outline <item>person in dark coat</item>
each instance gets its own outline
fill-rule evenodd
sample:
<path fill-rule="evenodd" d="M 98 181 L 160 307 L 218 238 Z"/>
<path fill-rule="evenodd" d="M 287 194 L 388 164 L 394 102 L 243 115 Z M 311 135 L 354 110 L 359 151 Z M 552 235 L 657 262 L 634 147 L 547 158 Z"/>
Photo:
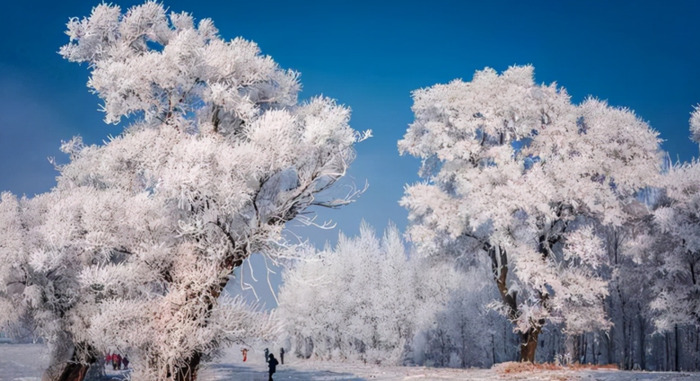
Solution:
<path fill-rule="evenodd" d="M 285 351 L 283 347 L 281 348 L 280 349 L 280 364 L 284 364 L 284 355 Z"/>
<path fill-rule="evenodd" d="M 125 355 L 122 360 L 123 366 L 124 364 L 124 369 L 128 369 L 129 361 L 128 357 L 126 356 L 128 355 Z"/>
<path fill-rule="evenodd" d="M 264 351 L 265 358 L 265 362 L 268 362 L 269 353 L 269 349 L 267 348 L 265 348 Z"/>
<path fill-rule="evenodd" d="M 269 381 L 273 381 L 272 375 L 276 372 L 276 366 L 278 365 L 278 361 L 275 358 L 273 354 L 269 354 L 268 362 L 269 370 Z"/>

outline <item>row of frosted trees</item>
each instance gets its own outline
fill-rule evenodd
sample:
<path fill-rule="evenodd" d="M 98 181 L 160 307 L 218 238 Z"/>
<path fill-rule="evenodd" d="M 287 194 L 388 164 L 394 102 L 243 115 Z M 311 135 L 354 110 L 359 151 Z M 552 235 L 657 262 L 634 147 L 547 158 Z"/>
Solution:
<path fill-rule="evenodd" d="M 488 367 L 499 362 L 519 360 L 519 338 L 506 318 L 498 313 L 498 293 L 492 282 L 488 265 L 465 258 L 459 259 L 457 267 L 423 258 L 416 252 L 409 253 L 400 240 L 396 228 L 390 227 L 380 241 L 369 227 L 363 226 L 358 237 L 341 237 L 336 247 L 321 250 L 286 273 L 277 314 L 286 324 L 285 336 L 299 358 L 358 360 L 372 363 L 461 367 Z M 655 324 L 661 316 L 651 305 L 656 282 L 651 277 L 649 263 L 634 262 L 630 253 L 620 253 L 623 238 L 619 229 L 603 228 L 597 232 L 606 239 L 606 260 L 602 276 L 609 281 L 610 293 L 603 303 L 606 318 L 612 323 L 609 329 L 573 334 L 568 334 L 560 322 L 543 327 L 535 360 L 539 362 L 615 364 L 622 369 L 664 370 L 700 370 L 700 332 L 695 324 L 681 323 L 662 329 Z"/>
<path fill-rule="evenodd" d="M 653 329 L 668 331 L 665 354 L 677 368 L 691 353 L 680 348 L 697 338 L 698 314 L 698 167 L 693 163 L 662 170 L 657 134 L 631 112 L 591 99 L 575 106 L 561 87 L 534 84 L 532 67 L 513 67 L 500 75 L 489 69 L 477 72 L 471 82 L 457 81 L 414 92 L 414 119 L 398 149 L 421 158 L 423 182 L 408 187 L 401 202 L 410 212 L 407 236 L 414 245 L 409 256 L 397 231 L 390 229 L 381 242 L 365 227 L 359 239 L 342 238 L 337 248 L 305 256 L 296 270 L 288 272 L 281 305 L 300 354 L 443 365 L 485 365 L 515 357 L 528 361 L 540 360 L 549 339 L 557 349 L 566 342 L 573 356 L 601 356 L 601 338 L 609 337 L 610 361 L 649 366 L 649 350 L 659 347 L 659 335 L 646 339 Z M 284 241 L 284 224 L 293 219 L 314 224 L 305 212 L 312 206 L 337 208 L 353 200 L 325 197 L 354 159 L 354 144 L 370 136 L 349 128 L 349 109 L 321 96 L 299 103 L 298 73 L 281 68 L 253 43 L 242 39 L 223 41 L 209 18 L 196 23 L 188 13 L 169 13 L 158 3 L 148 2 L 122 13 L 118 6 L 99 4 L 88 18 L 70 20 L 67 33 L 71 41 L 59 51 L 67 60 L 88 64 L 90 89 L 102 99 L 106 122 L 124 124 L 124 132 L 101 145 L 86 145 L 77 137 L 62 145 L 71 160 L 60 167 L 56 185 L 50 192 L 25 199 L 4 192 L 0 204 L 0 324 L 29 320 L 50 345 L 52 356 L 46 380 L 83 380 L 100 354 L 113 349 L 131 354 L 134 366 L 133 379 L 194 381 L 200 365 L 224 346 L 252 337 L 271 339 L 279 334 L 279 322 L 222 293 L 235 269 L 255 252 L 276 259 L 304 253 Z M 293 303 L 283 296 L 297 293 L 318 304 Z M 694 139 L 700 136 L 700 115 L 690 120 Z M 352 288 L 365 290 L 366 299 L 342 293 Z"/>

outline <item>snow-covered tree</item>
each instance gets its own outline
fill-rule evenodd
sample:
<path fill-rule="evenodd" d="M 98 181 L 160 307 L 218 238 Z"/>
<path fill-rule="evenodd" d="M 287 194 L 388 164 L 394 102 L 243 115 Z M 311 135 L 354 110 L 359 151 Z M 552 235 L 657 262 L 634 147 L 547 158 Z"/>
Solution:
<path fill-rule="evenodd" d="M 510 361 L 510 357 L 504 358 L 503 353 L 496 348 L 513 335 L 509 328 L 507 337 L 503 337 L 506 325 L 510 328 L 510 323 L 487 306 L 498 297 L 496 290 L 490 286 L 488 269 L 482 267 L 489 265 L 483 260 L 478 266 L 474 266 L 459 274 L 457 279 L 459 286 L 453 290 L 444 308 L 437 312 L 434 324 L 418 334 L 413 346 L 414 360 L 418 365 L 425 365 L 459 367 L 488 367 L 497 362 Z"/>
<path fill-rule="evenodd" d="M 0 325 L 16 323 L 21 319 L 31 319 L 36 327 L 36 334 L 46 339 L 51 351 L 51 361 L 44 378 L 51 380 L 62 380 L 75 372 L 84 372 L 86 368 L 67 364 L 74 356 L 80 356 L 85 361 L 89 361 L 87 353 L 73 339 L 68 326 L 79 320 L 74 313 L 83 310 L 77 276 L 80 269 L 85 263 L 85 256 L 75 255 L 72 244 L 66 244 L 66 240 L 75 235 L 66 222 L 71 219 L 69 204 L 71 200 L 58 201 L 55 194 L 45 194 L 29 199 L 25 198 L 19 199 L 8 193 L 4 193 L 0 205 L 0 229 L 3 239 L 0 248 Z M 49 219 L 55 224 L 45 224 Z M 56 213 L 59 208 L 63 214 Z"/>
<path fill-rule="evenodd" d="M 26 228 L 23 222 L 23 215 L 21 203 L 26 200 L 19 200 L 9 192 L 5 192 L 0 195 L 0 235 L 2 239 L 0 243 L 0 263 L 4 263 L 0 268 L 0 327 L 18 320 L 27 311 L 23 308 L 23 303 L 16 303 L 23 298 L 28 259 L 26 246 Z"/>
<path fill-rule="evenodd" d="M 439 264 L 426 270 L 425 263 L 418 258 L 408 256 L 397 229 L 389 226 L 380 242 L 370 227 L 362 224 L 359 237 L 349 238 L 341 234 L 335 248 L 327 247 L 301 261 L 293 268 L 285 272 L 283 285 L 279 295 L 278 317 L 282 320 L 297 354 L 303 357 L 314 356 L 325 359 L 356 359 L 378 363 L 400 364 L 409 357 L 413 338 L 420 331 L 429 329 L 433 324 L 436 314 L 447 301 L 450 289 L 454 286 L 456 275 L 448 266 Z"/>
<path fill-rule="evenodd" d="M 664 331 L 670 330 L 679 325 L 692 325 L 700 329 L 700 163 L 696 159 L 691 162 L 672 165 L 662 177 L 661 186 L 665 191 L 663 203 L 654 211 L 654 221 L 659 231 L 654 239 L 662 241 L 657 244 L 662 265 L 660 269 L 661 273 L 656 279 L 655 287 L 658 293 L 651 306 L 660 313 L 655 320 L 657 328 Z M 691 138 L 700 144 L 700 109 L 696 108 L 690 119 Z"/>
<path fill-rule="evenodd" d="M 222 303 L 217 302 L 234 269 L 253 253 L 262 252 L 275 256 L 285 223 L 298 216 L 313 224 L 308 216 L 299 216 L 308 206 L 339 207 L 351 201 L 351 197 L 329 200 L 322 194 L 343 176 L 354 155 L 353 145 L 370 134 L 360 134 L 349 127 L 349 109 L 321 96 L 302 103 L 296 99 L 300 88 L 297 72 L 281 69 L 270 57 L 261 55 L 257 44 L 240 38 L 223 41 L 209 18 L 196 23 L 188 13 L 167 13 L 161 4 L 148 2 L 122 13 L 118 6 L 99 4 L 86 19 L 70 19 L 67 33 L 71 41 L 59 50 L 67 60 L 87 63 L 91 73 L 88 87 L 102 99 L 106 123 L 129 123 L 123 133 L 102 145 L 85 146 L 78 137 L 62 146 L 72 159 L 61 168 L 58 182 L 41 212 L 38 248 L 15 252 L 45 276 L 45 283 L 35 282 L 37 292 L 45 298 L 53 289 L 58 298 L 68 303 L 53 312 L 73 351 L 72 361 L 84 364 L 102 351 L 116 347 L 135 355 L 133 378 L 153 380 L 195 380 L 200 361 L 227 340 L 235 340 L 251 329 L 274 334 L 271 323 L 256 324 L 240 302 Z M 59 281 L 71 283 L 60 290 L 50 278 L 54 265 L 66 274 Z M 17 200 L 3 196 L 2 207 L 5 214 L 17 213 Z M 11 224 L 11 215 L 2 225 L 14 237 L 23 235 L 22 226 Z M 85 367 L 74 376 L 66 379 L 82 379 Z M 17 269 L 3 267 L 2 276 Z M 22 243 L 20 239 L 12 241 L 13 248 Z"/>
<path fill-rule="evenodd" d="M 533 362 L 539 333 L 547 320 L 563 322 L 567 331 L 573 333 L 608 327 L 602 301 L 608 292 L 607 284 L 594 270 L 601 265 L 604 254 L 601 241 L 592 224 L 621 225 L 628 217 L 627 207 L 638 190 L 652 182 L 660 167 L 657 133 L 628 109 L 614 108 L 597 99 L 588 99 L 576 106 L 562 87 L 534 84 L 532 66 L 510 67 L 500 75 L 491 69 L 476 72 L 471 82 L 458 80 L 413 92 L 415 120 L 399 143 L 399 150 L 422 159 L 420 174 L 426 181 L 408 187 L 401 202 L 408 209 L 411 224 L 408 235 L 424 252 L 470 254 L 472 248 L 460 248 L 455 242 L 475 245 L 491 259 L 493 276 L 502 300 L 502 311 L 514 324 L 521 337 L 521 359 Z"/>

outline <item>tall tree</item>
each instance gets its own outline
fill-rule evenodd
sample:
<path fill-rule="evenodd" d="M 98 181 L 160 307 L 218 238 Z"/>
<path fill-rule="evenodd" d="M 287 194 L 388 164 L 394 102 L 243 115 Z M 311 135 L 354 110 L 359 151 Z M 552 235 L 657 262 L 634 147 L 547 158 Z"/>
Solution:
<path fill-rule="evenodd" d="M 115 345 L 136 355 L 134 378 L 154 380 L 195 380 L 201 360 L 232 336 L 252 327 L 238 303 L 226 307 L 217 302 L 234 269 L 256 251 L 275 255 L 285 223 L 298 216 L 313 224 L 309 217 L 299 215 L 310 206 L 338 207 L 352 201 L 352 195 L 331 201 L 322 195 L 342 177 L 354 156 L 353 144 L 367 136 L 349 128 L 349 109 L 321 96 L 300 104 L 298 73 L 280 68 L 270 57 L 261 55 L 257 45 L 242 38 L 223 41 L 209 18 L 196 23 L 188 13 L 167 13 L 160 3 L 147 2 L 122 13 L 118 6 L 100 4 L 87 19 L 71 19 L 67 26 L 70 42 L 59 51 L 69 61 L 87 63 L 91 73 L 87 86 L 102 99 L 106 122 L 128 124 L 123 133 L 100 146 L 85 146 L 78 137 L 63 145 L 72 160 L 60 168 L 60 177 L 41 220 L 45 234 L 35 265 L 59 263 L 71 284 L 62 296 L 79 291 L 56 315 L 75 352 L 69 364 L 83 364 L 73 372 L 67 362 L 61 379 L 82 380 L 90 358 Z M 7 199 L 2 208 L 13 214 L 15 202 Z M 45 297 L 56 282 L 47 282 L 40 291 Z M 63 229 L 58 242 L 50 235 Z"/>
<path fill-rule="evenodd" d="M 672 165 L 662 178 L 661 185 L 665 192 L 661 204 L 654 212 L 654 221 L 658 230 L 654 237 L 661 264 L 660 273 L 656 278 L 655 286 L 657 294 L 652 303 L 652 307 L 659 313 L 655 321 L 657 328 L 666 331 L 674 330 L 679 325 L 690 325 L 700 329 L 700 163 L 696 159 L 689 163 Z M 691 117 L 690 124 L 691 139 L 700 144 L 700 109 L 696 108 Z"/>
<path fill-rule="evenodd" d="M 607 284 L 595 271 L 604 255 L 601 241 L 592 228 L 594 221 L 606 225 L 621 225 L 627 218 L 626 207 L 632 203 L 635 192 L 651 182 L 660 167 L 657 133 L 627 109 L 614 108 L 601 101 L 589 98 L 579 105 L 572 104 L 565 90 L 555 85 L 534 84 L 532 66 L 510 67 L 500 75 L 491 69 L 476 72 L 471 82 L 456 81 L 415 91 L 413 95 L 415 120 L 399 143 L 399 150 L 422 159 L 420 174 L 426 181 L 408 187 L 401 202 L 409 211 L 411 239 L 428 251 L 436 253 L 454 252 L 469 253 L 473 244 L 491 259 L 493 278 L 501 296 L 502 311 L 514 324 L 521 337 L 521 360 L 534 361 L 538 335 L 547 320 L 562 321 L 567 331 L 573 333 L 608 327 L 602 302 L 607 293 Z"/>

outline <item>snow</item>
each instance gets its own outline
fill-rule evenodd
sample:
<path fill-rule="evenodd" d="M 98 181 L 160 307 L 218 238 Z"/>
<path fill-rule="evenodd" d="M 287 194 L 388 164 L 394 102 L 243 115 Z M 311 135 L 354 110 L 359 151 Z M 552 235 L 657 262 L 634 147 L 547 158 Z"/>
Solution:
<path fill-rule="evenodd" d="M 382 381 L 435 380 L 471 380 L 475 381 L 514 380 L 561 381 L 567 380 L 588 381 L 691 381 L 700 380 L 700 373 L 670 372 L 637 372 L 610 370 L 591 370 L 585 371 L 563 370 L 505 373 L 503 363 L 491 369 L 462 369 L 390 366 L 382 366 L 352 362 L 340 362 L 305 360 L 292 357 L 285 359 L 285 365 L 279 365 L 273 379 L 280 381 L 350 381 L 373 380 Z M 227 350 L 222 358 L 213 363 L 207 364 L 200 374 L 200 381 L 222 381 L 226 380 L 249 381 L 263 381 L 267 379 L 267 369 L 262 351 L 249 351 L 247 362 L 243 363 L 238 347 Z"/>
<path fill-rule="evenodd" d="M 460 369 L 392 366 L 388 367 L 358 363 L 329 362 L 304 360 L 286 357 L 284 365 L 279 365 L 273 379 L 280 381 L 360 381 L 367 380 L 388 381 L 411 380 L 462 380 L 485 381 L 489 380 L 594 381 L 691 381 L 700 380 L 700 373 L 672 372 L 636 372 L 609 370 L 589 370 L 585 371 L 561 370 L 530 371 L 515 373 L 505 373 L 503 363 L 491 369 Z M 0 381 L 39 381 L 44 366 L 48 364 L 48 350 L 43 344 L 0 344 Z M 200 381 L 263 381 L 267 379 L 267 368 L 264 362 L 262 351 L 249 351 L 247 362 L 243 363 L 238 348 L 232 348 L 225 352 L 224 356 L 219 360 L 205 365 L 200 374 Z M 111 376 L 124 375 L 124 371 L 113 371 L 109 369 L 106 373 Z"/>
<path fill-rule="evenodd" d="M 48 348 L 44 345 L 30 344 L 0 344 L 0 380 L 17 381 L 30 381 L 39 380 L 44 368 L 48 366 L 49 360 Z"/>

